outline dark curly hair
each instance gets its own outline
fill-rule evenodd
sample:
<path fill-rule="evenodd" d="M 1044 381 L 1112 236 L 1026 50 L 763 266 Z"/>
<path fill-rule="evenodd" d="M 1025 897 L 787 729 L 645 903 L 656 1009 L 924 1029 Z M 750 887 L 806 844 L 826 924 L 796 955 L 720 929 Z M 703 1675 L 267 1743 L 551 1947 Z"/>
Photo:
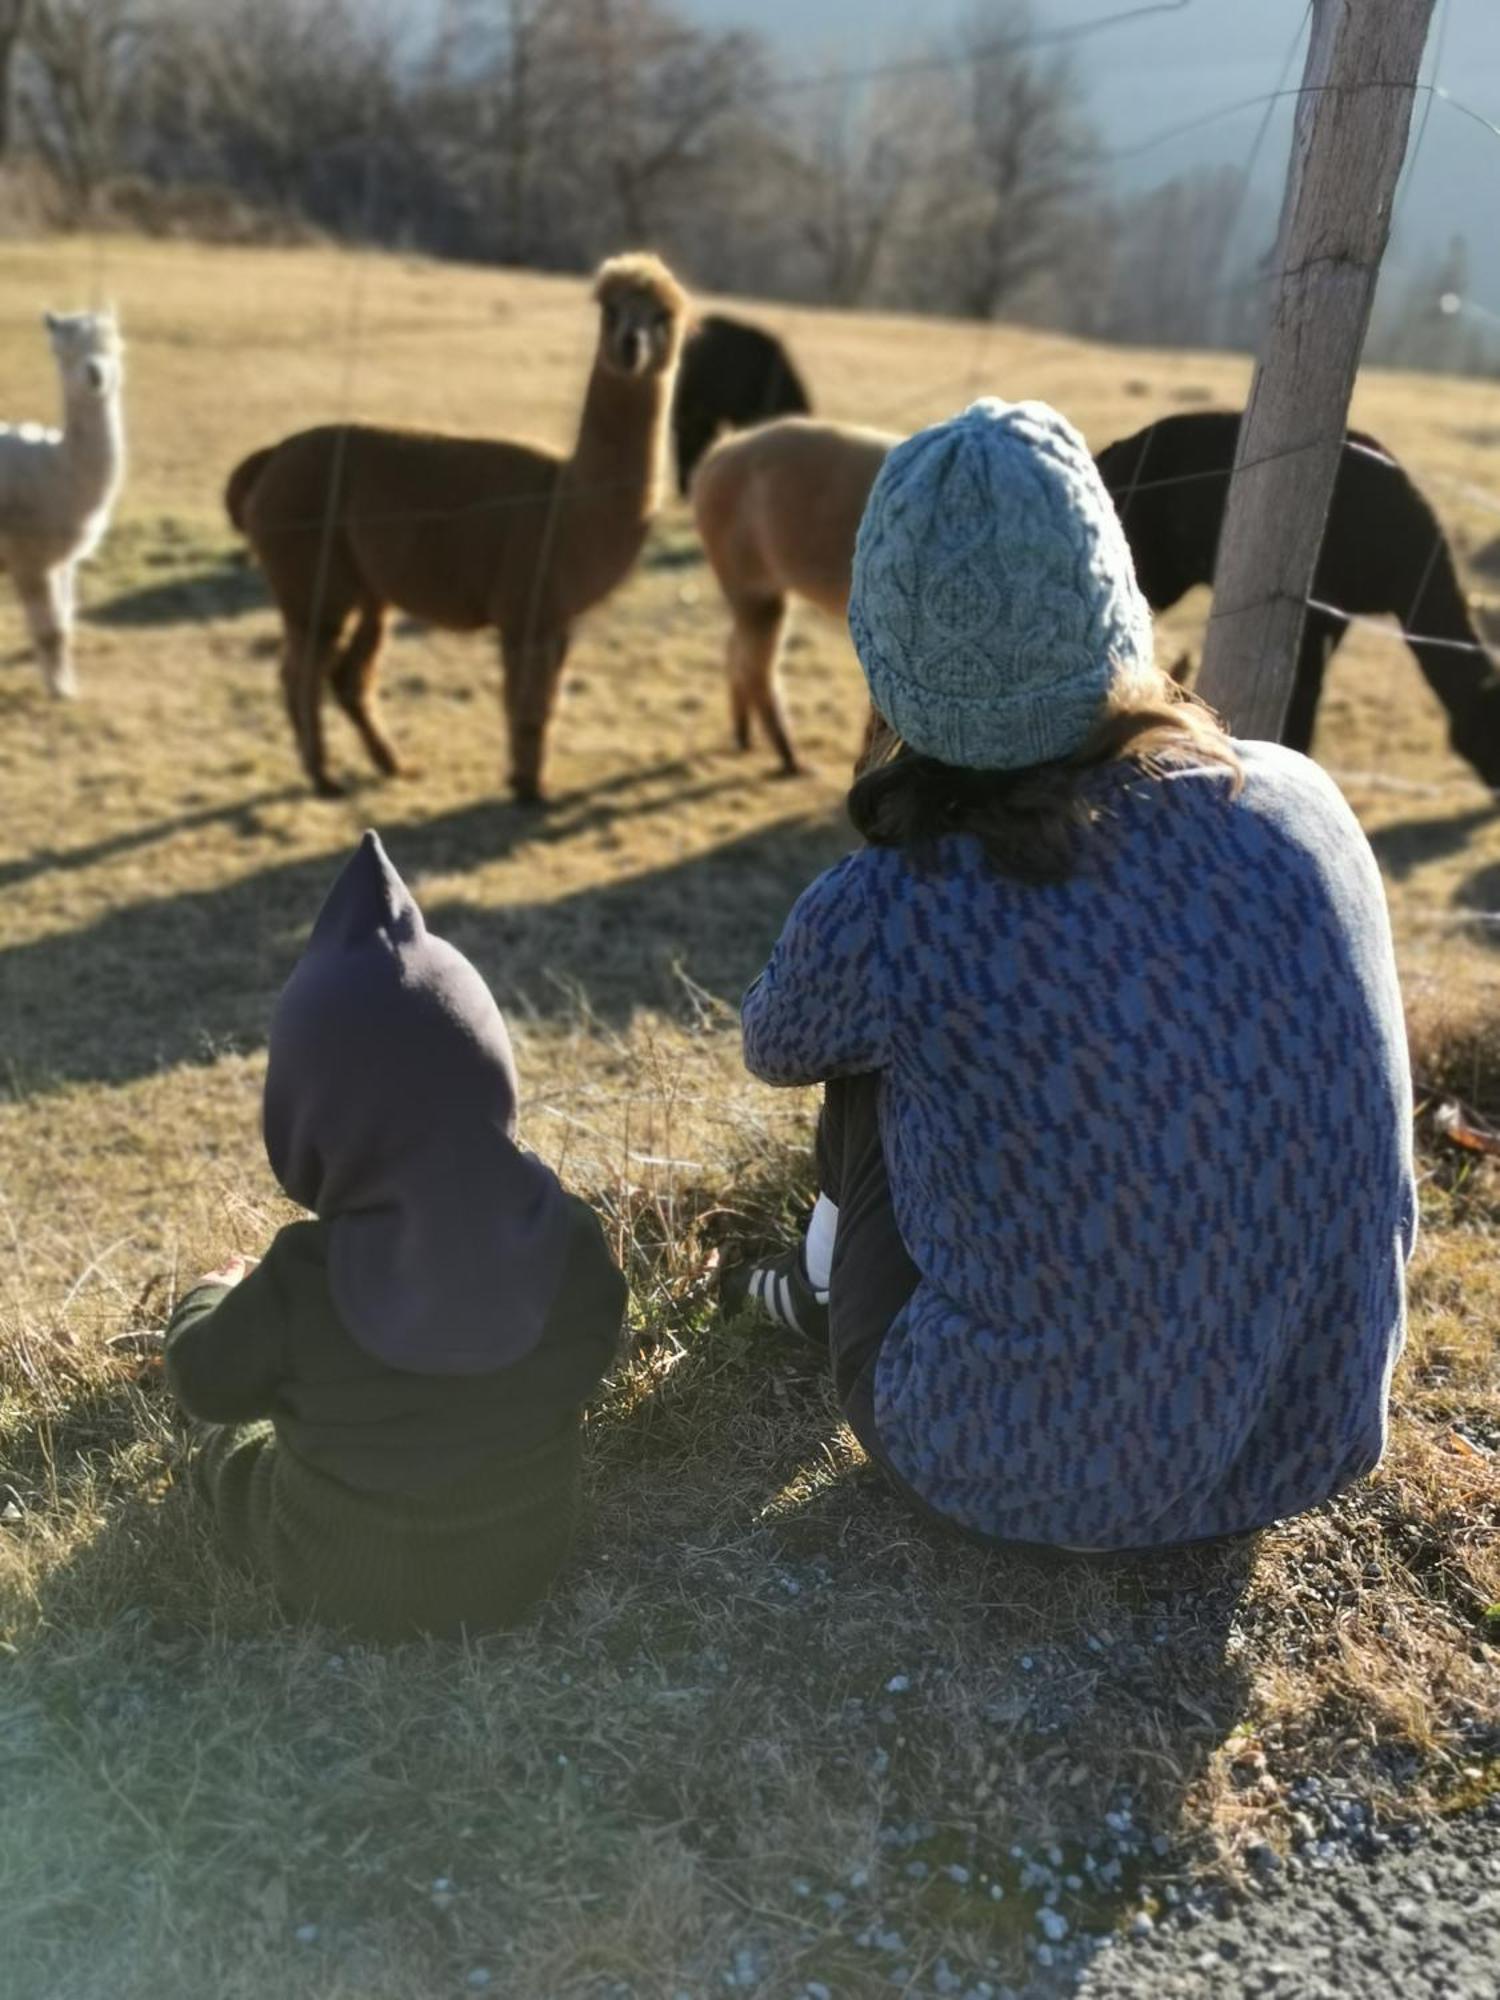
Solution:
<path fill-rule="evenodd" d="M 906 849 L 923 865 L 931 864 L 935 842 L 946 834 L 967 833 L 979 838 L 990 865 L 1002 874 L 1033 886 L 1066 880 L 1078 867 L 1088 834 L 1106 815 L 1092 779 L 1106 764 L 1127 762 L 1152 779 L 1174 766 L 1210 763 L 1226 769 L 1237 792 L 1244 774 L 1236 749 L 1212 710 L 1164 675 L 1152 674 L 1103 718 L 1077 752 L 1066 759 L 1012 771 L 972 770 L 951 766 L 909 749 L 874 715 L 847 804 L 854 829 L 871 845 Z"/>

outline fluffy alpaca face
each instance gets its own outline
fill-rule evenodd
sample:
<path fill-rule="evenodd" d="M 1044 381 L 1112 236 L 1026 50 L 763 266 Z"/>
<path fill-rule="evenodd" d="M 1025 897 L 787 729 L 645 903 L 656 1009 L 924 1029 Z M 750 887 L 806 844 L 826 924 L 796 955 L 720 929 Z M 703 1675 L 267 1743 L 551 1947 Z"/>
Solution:
<path fill-rule="evenodd" d="M 69 389 L 78 388 L 95 397 L 106 398 L 119 384 L 122 371 L 123 347 L 114 313 L 109 313 L 45 314 L 44 321 L 57 364 Z"/>
<path fill-rule="evenodd" d="M 681 343 L 686 313 L 686 298 L 667 268 L 655 258 L 630 256 L 610 261 L 600 271 L 595 293 L 601 309 L 600 355 L 607 368 L 625 378 L 641 378 L 662 373 L 675 364 Z"/>

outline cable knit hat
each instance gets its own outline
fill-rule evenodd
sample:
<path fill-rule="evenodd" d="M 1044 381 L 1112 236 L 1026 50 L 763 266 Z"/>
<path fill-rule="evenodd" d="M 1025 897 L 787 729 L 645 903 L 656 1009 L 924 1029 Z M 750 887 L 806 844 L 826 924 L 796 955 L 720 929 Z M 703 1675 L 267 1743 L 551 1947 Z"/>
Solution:
<path fill-rule="evenodd" d="M 911 748 L 948 764 L 975 769 L 1016 769 L 1069 756 L 1084 743 L 1118 682 L 1154 660 L 1151 620 L 1117 514 L 1081 435 L 1048 404 L 984 399 L 959 416 L 917 434 L 892 450 L 874 484 L 857 537 L 849 612 L 850 630 L 877 709 Z"/>

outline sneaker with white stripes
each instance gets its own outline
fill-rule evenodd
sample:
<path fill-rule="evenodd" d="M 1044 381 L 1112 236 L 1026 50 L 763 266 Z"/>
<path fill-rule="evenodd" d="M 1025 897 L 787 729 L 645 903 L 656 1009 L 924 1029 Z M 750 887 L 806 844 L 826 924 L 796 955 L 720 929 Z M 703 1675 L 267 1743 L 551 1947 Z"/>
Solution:
<path fill-rule="evenodd" d="M 814 1288 L 807 1277 L 800 1245 L 777 1258 L 760 1263 L 738 1266 L 726 1271 L 721 1286 L 721 1303 L 731 1313 L 749 1304 L 757 1305 L 771 1320 L 810 1341 L 825 1346 L 829 1339 L 828 1292 Z"/>

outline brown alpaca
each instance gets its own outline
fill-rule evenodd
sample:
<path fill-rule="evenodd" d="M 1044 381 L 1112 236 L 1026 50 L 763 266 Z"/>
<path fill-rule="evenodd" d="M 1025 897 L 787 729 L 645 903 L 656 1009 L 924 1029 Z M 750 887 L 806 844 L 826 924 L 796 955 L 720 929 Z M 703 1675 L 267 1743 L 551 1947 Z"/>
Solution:
<path fill-rule="evenodd" d="M 231 519 L 252 544 L 284 620 L 282 683 L 294 734 L 307 773 L 321 796 L 341 791 L 327 769 L 320 700 L 327 679 L 380 772 L 396 776 L 402 769 L 373 703 L 376 666 L 390 606 L 449 631 L 496 627 L 500 637 L 513 792 L 521 802 L 539 800 L 547 733 L 574 621 L 618 586 L 636 561 L 660 498 L 673 385 L 688 311 L 686 295 L 665 265 L 650 255 L 628 255 L 604 263 L 593 291 L 601 309 L 600 335 L 576 445 L 569 459 L 530 445 L 354 425 L 325 426 L 299 433 L 242 461 L 229 480 L 225 500 Z"/>
<path fill-rule="evenodd" d="M 792 744 L 777 683 L 777 665 L 789 594 L 802 596 L 835 618 L 846 617 L 855 536 L 874 479 L 897 437 L 869 429 L 791 417 L 718 444 L 701 463 L 692 483 L 692 503 L 704 547 L 729 605 L 733 621 L 727 656 L 733 728 L 738 747 L 749 748 L 751 715 L 758 716 L 788 776 L 803 770 Z"/>

